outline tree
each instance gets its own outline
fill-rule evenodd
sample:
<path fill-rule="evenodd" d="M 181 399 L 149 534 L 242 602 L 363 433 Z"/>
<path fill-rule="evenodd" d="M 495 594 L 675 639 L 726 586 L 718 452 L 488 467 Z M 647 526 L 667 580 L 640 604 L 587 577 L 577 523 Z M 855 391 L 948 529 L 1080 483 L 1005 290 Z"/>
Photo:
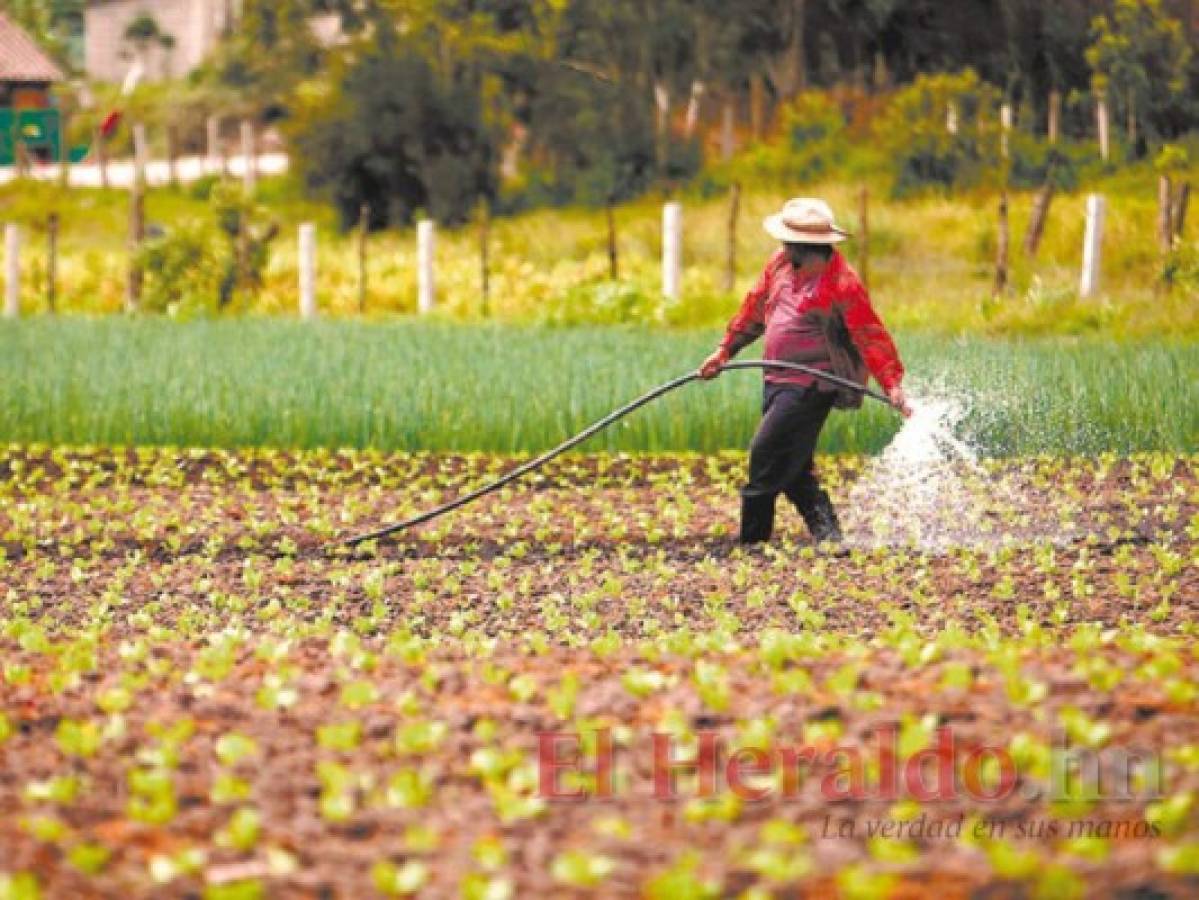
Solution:
<path fill-rule="evenodd" d="M 157 49 L 168 55 L 175 46 L 176 42 L 173 36 L 163 31 L 154 16 L 143 12 L 134 17 L 127 26 L 123 36 L 125 41 L 133 46 L 135 55 L 142 65 L 148 68 L 150 54 L 153 49 Z M 169 63 L 165 67 L 164 75 L 170 76 Z"/>
<path fill-rule="evenodd" d="M 43 0 L 0 0 L 0 10 L 27 32 L 40 45 L 55 56 L 61 56 L 64 48 L 61 38 L 54 30 L 54 22 L 51 7 Z"/>
<path fill-rule="evenodd" d="M 1135 147 L 1138 143 L 1138 123 L 1143 123 L 1153 138 L 1174 138 L 1184 130 L 1191 119 L 1193 103 L 1186 95 L 1187 77 L 1191 53 L 1181 23 L 1164 13 L 1161 0 L 1115 0 L 1113 12 L 1095 18 L 1092 25 L 1093 42 L 1085 54 L 1093 74 L 1093 88 L 1097 94 L 1108 94 L 1118 114 L 1122 113 L 1127 123 L 1129 142 Z"/>
<path fill-rule="evenodd" d="M 424 210 L 438 220 L 451 223 L 466 222 L 480 198 L 494 195 L 495 139 L 483 121 L 479 95 L 469 83 L 442 79 L 414 39 L 378 42 L 373 49 L 349 61 L 334 90 L 315 98 L 310 108 L 301 109 L 291 124 L 302 175 L 311 189 L 328 194 L 339 209 L 345 227 L 357 221 L 362 205 L 368 206 L 372 227 L 411 221 L 418 210 Z"/>

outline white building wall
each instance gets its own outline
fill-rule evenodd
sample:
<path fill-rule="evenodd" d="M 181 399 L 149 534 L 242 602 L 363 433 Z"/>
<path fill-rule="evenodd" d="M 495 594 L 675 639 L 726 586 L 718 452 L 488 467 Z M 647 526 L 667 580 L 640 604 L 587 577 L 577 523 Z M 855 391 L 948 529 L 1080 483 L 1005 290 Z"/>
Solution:
<path fill-rule="evenodd" d="M 86 70 L 90 78 L 112 82 L 122 81 L 136 60 L 136 48 L 124 38 L 125 30 L 142 12 L 151 15 L 162 32 L 174 37 L 174 46 L 169 52 L 156 47 L 145 55 L 147 81 L 184 76 L 199 66 L 216 44 L 226 25 L 227 17 L 236 13 L 236 4 L 226 0 L 95 0 L 87 5 L 85 16 L 85 50 Z"/>

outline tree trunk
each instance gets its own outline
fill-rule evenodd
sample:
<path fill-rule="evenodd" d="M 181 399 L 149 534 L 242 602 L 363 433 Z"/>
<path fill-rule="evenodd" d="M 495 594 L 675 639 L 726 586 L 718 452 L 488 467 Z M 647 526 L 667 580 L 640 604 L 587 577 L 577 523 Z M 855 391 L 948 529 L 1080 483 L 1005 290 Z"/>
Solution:
<path fill-rule="evenodd" d="M 1096 111 L 1098 139 L 1101 158 L 1104 162 L 1108 161 L 1110 153 L 1110 137 L 1109 130 L 1110 126 L 1107 102 L 1105 98 L 1100 98 L 1097 103 Z"/>
<path fill-rule="evenodd" d="M 1136 155 L 1137 135 L 1137 125 L 1135 101 L 1135 95 L 1130 88 L 1128 100 L 1127 127 L 1130 152 Z"/>
<path fill-rule="evenodd" d="M 660 170 L 665 166 L 669 155 L 669 135 L 671 98 L 669 86 L 661 81 L 655 81 L 653 87 L 655 110 L 655 146 L 656 160 Z"/>
<path fill-rule="evenodd" d="M 1159 176 L 1158 199 L 1157 238 L 1162 253 L 1169 253 L 1173 245 L 1173 194 L 1171 181 L 1168 175 L 1163 174 Z"/>
<path fill-rule="evenodd" d="M 735 99 L 730 95 L 724 102 L 722 109 L 721 136 L 721 151 L 722 159 L 727 162 L 733 157 L 735 150 Z"/>
<path fill-rule="evenodd" d="M 754 142 L 758 143 L 762 140 L 764 132 L 765 94 L 765 88 L 762 75 L 756 72 L 750 76 L 750 118 L 751 136 Z"/>
<path fill-rule="evenodd" d="M 701 80 L 696 79 L 692 81 L 686 114 L 684 128 L 684 136 L 689 140 L 693 137 L 700 118 L 702 98 L 706 92 L 706 84 Z"/>
<path fill-rule="evenodd" d="M 771 67 L 771 72 L 778 95 L 784 99 L 790 99 L 805 88 L 807 83 L 806 34 L 806 22 L 807 0 L 791 0 L 791 7 L 787 32 L 787 42 L 779 58 Z"/>

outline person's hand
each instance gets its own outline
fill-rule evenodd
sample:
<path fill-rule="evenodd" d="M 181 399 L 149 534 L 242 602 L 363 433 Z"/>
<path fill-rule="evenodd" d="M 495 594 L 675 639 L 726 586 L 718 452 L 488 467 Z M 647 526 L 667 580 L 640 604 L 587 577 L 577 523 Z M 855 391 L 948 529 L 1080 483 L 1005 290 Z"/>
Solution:
<path fill-rule="evenodd" d="M 713 353 L 703 362 L 698 371 L 700 375 L 703 379 L 708 380 L 715 378 L 720 372 L 723 367 L 729 360 L 729 353 L 723 348 L 719 348 Z"/>
<path fill-rule="evenodd" d="M 913 411 L 907 399 L 904 391 L 901 385 L 896 384 L 887 392 L 888 397 L 892 404 L 905 418 L 909 418 L 913 415 Z"/>

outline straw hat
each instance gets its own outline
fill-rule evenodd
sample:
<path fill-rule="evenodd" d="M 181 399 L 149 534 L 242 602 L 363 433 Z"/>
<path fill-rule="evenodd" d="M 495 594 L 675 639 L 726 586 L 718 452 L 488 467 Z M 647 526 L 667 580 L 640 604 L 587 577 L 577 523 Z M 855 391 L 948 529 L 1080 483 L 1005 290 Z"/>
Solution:
<path fill-rule="evenodd" d="M 781 212 L 768 216 L 764 221 L 764 228 L 773 238 L 786 243 L 837 244 L 852 236 L 835 224 L 833 212 L 825 201 L 815 198 L 792 198 L 786 202 Z"/>

